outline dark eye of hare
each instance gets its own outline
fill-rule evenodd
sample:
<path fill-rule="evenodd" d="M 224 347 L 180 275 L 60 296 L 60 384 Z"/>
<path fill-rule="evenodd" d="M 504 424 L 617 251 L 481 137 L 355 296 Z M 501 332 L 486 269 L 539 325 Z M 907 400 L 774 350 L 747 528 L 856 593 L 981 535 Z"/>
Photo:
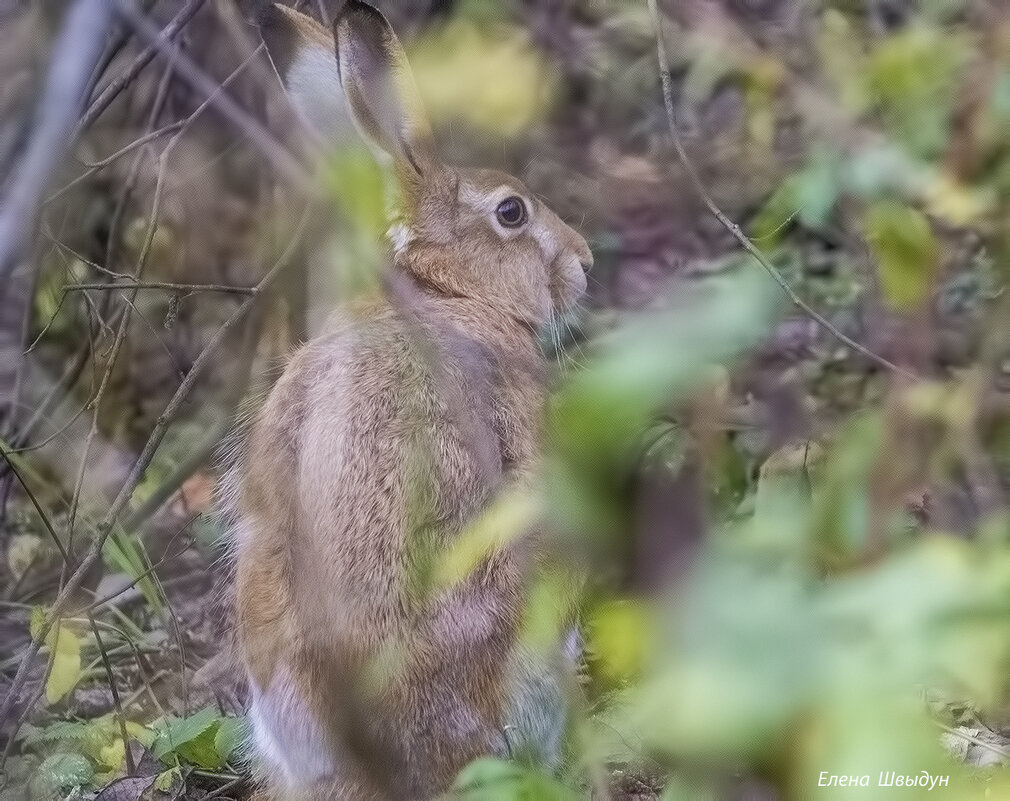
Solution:
<path fill-rule="evenodd" d="M 496 212 L 498 221 L 504 226 L 513 228 L 521 225 L 527 220 L 527 212 L 524 202 L 519 197 L 511 196 L 501 202 L 498 206 Z"/>

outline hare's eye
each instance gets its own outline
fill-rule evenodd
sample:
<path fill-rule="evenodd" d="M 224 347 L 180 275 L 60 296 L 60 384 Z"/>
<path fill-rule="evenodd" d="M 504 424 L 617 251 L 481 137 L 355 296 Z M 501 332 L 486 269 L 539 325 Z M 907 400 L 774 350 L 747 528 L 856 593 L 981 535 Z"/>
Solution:
<path fill-rule="evenodd" d="M 514 196 L 510 196 L 504 200 L 497 206 L 496 213 L 498 221 L 504 226 L 512 228 L 520 226 L 526 221 L 527 213 L 525 205 L 521 198 Z"/>

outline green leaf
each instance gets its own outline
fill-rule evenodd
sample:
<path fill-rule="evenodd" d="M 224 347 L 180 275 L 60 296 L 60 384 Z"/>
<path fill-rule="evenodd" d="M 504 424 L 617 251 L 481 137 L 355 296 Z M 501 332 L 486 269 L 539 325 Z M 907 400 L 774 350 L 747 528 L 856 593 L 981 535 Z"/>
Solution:
<path fill-rule="evenodd" d="M 44 727 L 37 727 L 28 725 L 24 726 L 24 736 L 22 742 L 24 748 L 31 748 L 37 745 L 52 743 L 62 741 L 79 741 L 88 738 L 89 724 L 73 721 L 59 721 Z"/>
<path fill-rule="evenodd" d="M 576 794 L 550 777 L 512 762 L 491 758 L 482 758 L 473 762 L 461 771 L 455 783 L 456 797 L 464 801 L 574 801 L 578 798 Z"/>
<path fill-rule="evenodd" d="M 212 731 L 211 742 L 221 719 L 220 715 L 213 707 L 208 707 L 187 718 L 170 718 L 155 727 L 157 731 L 157 736 L 151 750 L 155 757 L 162 759 L 173 754 L 179 755 L 181 749 L 209 731 Z"/>
<path fill-rule="evenodd" d="M 238 744 L 247 737 L 247 725 L 245 717 L 222 718 L 215 737 L 215 748 L 222 761 L 226 761 L 230 758 Z"/>
<path fill-rule="evenodd" d="M 103 556 L 108 564 L 137 582 L 137 586 L 151 610 L 158 615 L 165 609 L 161 593 L 152 577 L 148 572 L 150 565 L 142 544 L 137 537 L 129 535 L 121 531 L 116 531 L 107 539 L 103 548 Z"/>
<path fill-rule="evenodd" d="M 38 768 L 31 780 L 30 789 L 33 798 L 42 798 L 57 797 L 74 788 L 89 785 L 94 775 L 93 767 L 87 758 L 79 753 L 54 753 L 46 758 Z"/>
<path fill-rule="evenodd" d="M 161 792 L 168 792 L 178 783 L 182 783 L 182 770 L 178 765 L 157 775 L 153 784 L 154 788 Z"/>
<path fill-rule="evenodd" d="M 959 73 L 970 50 L 963 39 L 938 27 L 921 25 L 909 27 L 881 41 L 871 56 L 867 76 L 871 96 L 879 109 L 884 123 L 911 151 L 920 156 L 935 156 L 946 146 L 949 136 L 949 120 Z"/>
<path fill-rule="evenodd" d="M 656 412 L 688 394 L 711 375 L 712 364 L 727 361 L 764 334 L 781 294 L 775 285 L 759 267 L 750 263 L 731 274 L 705 280 L 677 298 L 669 310 L 638 315 L 610 334 L 598 340 L 585 368 L 564 386 L 550 415 L 557 460 L 553 477 L 561 486 L 550 512 L 569 530 L 612 534 L 622 530 L 628 518 L 620 506 L 626 490 L 622 477 L 630 459 L 637 458 L 636 445 Z"/>
<path fill-rule="evenodd" d="M 827 224 L 837 202 L 840 188 L 839 169 L 840 160 L 837 153 L 823 148 L 816 148 L 804 169 L 796 176 L 793 191 L 799 219 L 806 227 L 814 229 L 820 228 Z"/>
<path fill-rule="evenodd" d="M 922 305 L 929 295 L 939 258 L 939 247 L 927 217 L 916 209 L 894 201 L 881 201 L 871 205 L 866 217 L 867 238 L 876 257 L 881 286 L 886 299 L 895 309 L 909 311 Z"/>
<path fill-rule="evenodd" d="M 58 702 L 76 685 L 81 675 L 81 646 L 79 638 L 65 623 L 57 622 L 46 635 L 45 644 L 51 654 L 52 666 L 46 683 L 45 692 L 47 700 L 50 704 Z M 34 639 L 42 630 L 45 613 L 40 607 L 36 607 L 31 614 L 30 629 Z"/>

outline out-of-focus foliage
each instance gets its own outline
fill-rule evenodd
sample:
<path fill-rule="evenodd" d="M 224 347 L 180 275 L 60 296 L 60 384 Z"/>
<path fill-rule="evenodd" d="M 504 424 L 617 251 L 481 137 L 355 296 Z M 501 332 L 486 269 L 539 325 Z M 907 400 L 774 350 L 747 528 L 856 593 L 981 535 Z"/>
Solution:
<path fill-rule="evenodd" d="M 767 255 L 791 287 L 839 328 L 903 369 L 891 372 L 855 353 L 799 313 L 695 197 L 673 150 L 659 90 L 654 32 L 644 0 L 464 2 L 422 26 L 407 2 L 384 5 L 403 24 L 418 82 L 447 153 L 512 170 L 591 240 L 597 258 L 583 315 L 553 322 L 541 339 L 558 364 L 540 475 L 492 504 L 430 567 L 433 592 L 456 586 L 491 552 L 537 530 L 546 568 L 529 586 L 522 636 L 545 653 L 578 622 L 582 645 L 563 766 L 552 772 L 521 758 L 481 759 L 459 774 L 451 796 L 464 799 L 662 798 L 668 801 L 749 798 L 1010 798 L 1010 520 L 1010 405 L 1008 399 L 1010 220 L 1010 19 L 1001 0 L 662 1 L 679 127 L 706 189 Z M 197 779 L 224 784 L 241 768 L 242 719 L 211 706 L 228 700 L 188 681 L 221 637 L 207 546 L 220 532 L 185 491 L 187 480 L 214 484 L 211 454 L 251 375 L 267 375 L 296 342 L 317 330 L 312 312 L 382 289 L 391 179 L 363 147 L 341 146 L 314 163 L 318 193 L 332 204 L 318 260 L 268 298 L 249 338 L 234 342 L 169 434 L 127 509 L 140 522 L 114 531 L 87 599 L 113 598 L 93 611 L 122 696 L 118 715 L 95 634 L 82 613 L 64 616 L 44 641 L 43 707 L 15 739 L 0 799 L 94 797 L 134 766 L 156 791 L 192 798 Z M 139 294 L 136 318 L 100 409 L 91 408 L 126 293 L 66 294 L 66 285 L 133 275 L 152 211 L 154 149 L 133 176 L 122 163 L 46 211 L 31 305 L 33 356 L 59 374 L 88 346 L 67 395 L 82 421 L 97 413 L 99 436 L 134 458 L 165 402 L 236 300 L 178 292 Z M 179 149 L 146 271 L 151 280 L 252 284 L 282 247 L 289 209 L 259 151 L 216 119 L 195 127 Z M 30 503 L 15 494 L 4 543 L 18 637 L 34 634 L 64 566 Z M 79 447 L 80 431 L 44 422 L 5 449 L 64 533 L 76 467 L 61 471 L 52 449 Z M 136 139 L 162 76 L 147 74 L 106 126 L 83 140 L 79 157 L 91 163 Z M 193 24 L 190 51 L 217 78 L 229 73 L 227 28 L 209 13 Z M 201 100 L 172 80 L 159 124 L 179 121 Z M 77 548 L 90 537 L 104 507 L 85 499 L 74 522 Z M 880 776 L 924 774 L 950 779 L 936 788 L 880 786 Z M 260 75 L 240 97 L 245 108 L 265 106 Z M 133 181 L 115 238 L 109 232 L 118 195 Z M 870 777 L 864 786 L 822 785 L 823 775 Z M 140 511 L 156 501 L 169 512 L 156 526 Z M 18 669 L 18 656 L 0 650 L 5 678 Z M 187 560 L 167 575 L 181 538 Z"/>

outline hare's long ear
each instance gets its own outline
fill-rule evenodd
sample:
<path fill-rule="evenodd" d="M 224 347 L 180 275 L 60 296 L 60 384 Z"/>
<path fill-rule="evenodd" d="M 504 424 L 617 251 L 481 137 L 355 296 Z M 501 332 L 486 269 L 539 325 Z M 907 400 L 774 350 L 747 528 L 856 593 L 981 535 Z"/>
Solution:
<path fill-rule="evenodd" d="M 308 16 L 283 5 L 267 2 L 261 7 L 258 20 L 261 34 L 270 57 L 293 105 L 312 131 L 325 141 L 332 141 L 354 135 L 344 100 L 334 48 L 333 32 Z"/>
<path fill-rule="evenodd" d="M 397 166 L 423 176 L 433 163 L 431 132 L 404 50 L 387 20 L 377 9 L 359 0 L 347 0 L 334 22 L 334 30 L 341 83 L 354 121 L 361 135 L 375 147 L 392 157 Z"/>

